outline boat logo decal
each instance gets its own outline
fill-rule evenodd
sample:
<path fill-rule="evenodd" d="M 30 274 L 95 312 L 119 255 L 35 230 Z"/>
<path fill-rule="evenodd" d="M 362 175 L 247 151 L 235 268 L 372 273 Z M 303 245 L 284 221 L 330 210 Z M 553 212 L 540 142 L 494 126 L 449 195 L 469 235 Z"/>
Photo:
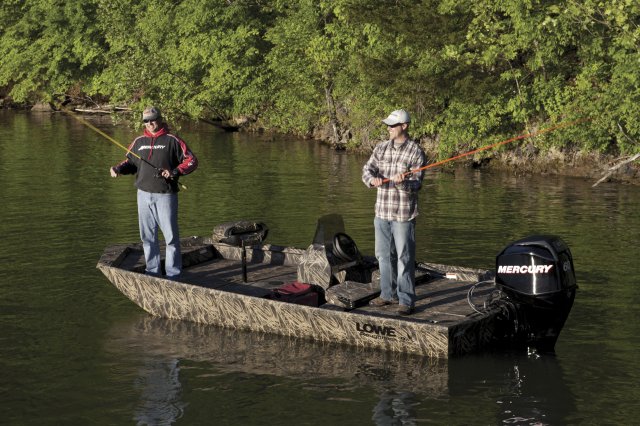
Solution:
<path fill-rule="evenodd" d="M 369 323 L 364 323 L 356 322 L 356 331 L 362 336 L 382 340 L 401 340 L 408 341 L 412 339 L 404 337 L 399 336 L 395 327 L 377 325 Z"/>
<path fill-rule="evenodd" d="M 551 265 L 500 265 L 498 269 L 498 273 L 515 274 L 533 274 L 548 273 L 552 269 L 554 265 L 550 264 Z"/>

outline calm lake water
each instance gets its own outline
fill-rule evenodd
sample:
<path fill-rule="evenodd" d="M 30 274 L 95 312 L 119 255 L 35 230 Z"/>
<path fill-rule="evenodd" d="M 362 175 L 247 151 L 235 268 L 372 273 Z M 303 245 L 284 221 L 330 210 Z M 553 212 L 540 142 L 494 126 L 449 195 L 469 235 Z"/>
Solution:
<path fill-rule="evenodd" d="M 67 115 L 0 111 L 0 168 L 1 172 L 0 247 L 0 424 L 15 425 L 211 425 L 277 425 L 550 424 L 637 424 L 640 413 L 640 326 L 637 320 L 640 297 L 638 242 L 640 238 L 640 188 L 610 183 L 591 188 L 593 181 L 549 176 L 518 176 L 461 169 L 428 173 L 422 194 L 417 230 L 419 260 L 491 268 L 498 252 L 511 241 L 535 233 L 559 234 L 572 249 L 579 286 L 576 302 L 558 342 L 555 356 L 520 353 L 482 353 L 444 361 L 223 329 L 151 317 L 119 293 L 95 267 L 104 248 L 111 243 L 138 240 L 135 193 L 132 177 L 109 178 L 108 168 L 123 159 L 123 150 Z M 269 227 L 269 242 L 306 248 L 312 240 L 317 216 L 330 213 L 342 213 L 348 232 L 365 254 L 373 252 L 373 190 L 367 190 L 359 179 L 364 157 L 333 151 L 314 142 L 263 135 L 226 134 L 206 124 L 181 129 L 180 133 L 201 160 L 199 170 L 181 181 L 189 187 L 180 194 L 181 236 L 209 234 L 216 224 L 237 219 L 264 221 Z M 107 117 L 90 121 L 125 146 L 136 134 L 126 127 L 114 127 Z"/>

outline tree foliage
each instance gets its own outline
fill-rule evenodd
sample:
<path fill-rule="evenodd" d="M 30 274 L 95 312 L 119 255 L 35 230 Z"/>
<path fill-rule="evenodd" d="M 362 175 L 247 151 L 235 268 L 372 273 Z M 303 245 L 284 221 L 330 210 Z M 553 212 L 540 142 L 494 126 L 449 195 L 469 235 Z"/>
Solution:
<path fill-rule="evenodd" d="M 138 108 L 156 102 L 171 114 L 199 118 L 250 117 L 267 127 L 305 135 L 321 125 L 333 127 L 333 137 L 355 146 L 378 138 L 383 130 L 379 121 L 389 110 L 402 107 L 413 113 L 413 135 L 436 141 L 443 156 L 525 132 L 532 132 L 555 123 L 589 117 L 589 122 L 536 138 L 538 148 L 570 146 L 589 151 L 634 152 L 640 135 L 640 3 L 635 0 L 300 0 L 160 0 L 148 3 L 137 0 L 5 0 L 0 6 L 0 87 L 14 102 L 58 101 L 65 96 L 101 99 Z"/>

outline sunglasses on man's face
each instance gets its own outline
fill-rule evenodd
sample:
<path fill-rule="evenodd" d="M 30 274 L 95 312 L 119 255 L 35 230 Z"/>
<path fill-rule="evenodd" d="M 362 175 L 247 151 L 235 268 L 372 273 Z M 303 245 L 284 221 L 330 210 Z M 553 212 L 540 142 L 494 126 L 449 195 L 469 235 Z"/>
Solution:
<path fill-rule="evenodd" d="M 391 125 L 387 125 L 387 127 L 394 128 L 399 127 L 397 126 L 402 126 L 402 123 L 398 123 L 398 124 Z"/>
<path fill-rule="evenodd" d="M 143 123 L 145 123 L 145 124 L 157 121 L 157 119 L 145 119 L 144 118 Z"/>

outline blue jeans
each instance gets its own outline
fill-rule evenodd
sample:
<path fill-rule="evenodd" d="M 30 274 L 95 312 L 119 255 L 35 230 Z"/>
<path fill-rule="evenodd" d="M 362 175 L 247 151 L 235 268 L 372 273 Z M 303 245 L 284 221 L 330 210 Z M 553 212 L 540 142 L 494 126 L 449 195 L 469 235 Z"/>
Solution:
<path fill-rule="evenodd" d="M 175 277 L 181 273 L 182 265 L 178 227 L 178 197 L 177 193 L 150 193 L 138 189 L 137 198 L 140 235 L 143 245 L 146 264 L 146 272 L 150 274 L 161 275 L 161 267 L 160 248 L 158 236 L 158 227 L 161 230 L 166 242 L 165 270 L 167 277 Z"/>
<path fill-rule="evenodd" d="M 386 300 L 398 299 L 400 304 L 413 307 L 416 299 L 415 292 L 415 220 L 405 222 L 387 221 L 376 217 L 374 221 L 375 233 L 375 254 L 379 265 L 381 293 L 380 297 Z"/>

